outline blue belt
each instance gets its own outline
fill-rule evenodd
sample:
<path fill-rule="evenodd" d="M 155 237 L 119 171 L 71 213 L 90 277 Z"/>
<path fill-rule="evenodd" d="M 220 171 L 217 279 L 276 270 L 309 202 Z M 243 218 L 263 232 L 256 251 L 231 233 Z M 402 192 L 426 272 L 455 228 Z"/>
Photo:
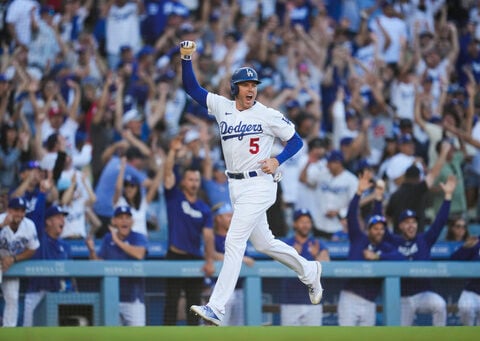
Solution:
<path fill-rule="evenodd" d="M 245 179 L 258 176 L 258 172 L 254 170 L 255 171 L 249 171 L 237 173 L 229 172 L 227 170 L 226 174 L 228 178 L 235 179 Z"/>

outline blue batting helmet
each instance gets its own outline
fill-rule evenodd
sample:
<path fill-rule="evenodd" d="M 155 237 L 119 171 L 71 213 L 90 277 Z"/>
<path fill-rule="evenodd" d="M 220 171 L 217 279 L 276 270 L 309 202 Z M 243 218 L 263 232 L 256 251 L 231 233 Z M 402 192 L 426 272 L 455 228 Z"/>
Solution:
<path fill-rule="evenodd" d="M 257 73 L 253 68 L 249 67 L 241 67 L 234 72 L 231 78 L 231 83 L 230 81 L 231 89 L 231 93 L 234 98 L 239 92 L 239 89 L 237 84 L 240 83 L 250 81 L 256 82 L 258 84 L 262 82 L 258 79 L 258 75 Z"/>

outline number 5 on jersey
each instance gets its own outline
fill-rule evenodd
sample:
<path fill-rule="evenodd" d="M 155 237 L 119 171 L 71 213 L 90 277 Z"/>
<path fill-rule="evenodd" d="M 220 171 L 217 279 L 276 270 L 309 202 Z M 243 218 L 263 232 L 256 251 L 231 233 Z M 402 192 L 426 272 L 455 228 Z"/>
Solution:
<path fill-rule="evenodd" d="M 258 137 L 253 137 L 255 138 L 250 138 L 250 145 L 249 152 L 252 154 L 257 154 L 259 151 L 260 145 L 259 147 L 259 142 L 260 138 Z"/>

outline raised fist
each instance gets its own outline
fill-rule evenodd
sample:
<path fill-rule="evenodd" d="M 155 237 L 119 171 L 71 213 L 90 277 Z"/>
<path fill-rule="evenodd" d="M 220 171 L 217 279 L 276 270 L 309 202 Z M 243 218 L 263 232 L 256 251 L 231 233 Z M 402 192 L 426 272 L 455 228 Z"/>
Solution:
<path fill-rule="evenodd" d="M 182 41 L 180 44 L 180 50 L 181 58 L 185 60 L 191 60 L 192 55 L 193 53 L 196 49 L 196 45 L 194 41 Z"/>

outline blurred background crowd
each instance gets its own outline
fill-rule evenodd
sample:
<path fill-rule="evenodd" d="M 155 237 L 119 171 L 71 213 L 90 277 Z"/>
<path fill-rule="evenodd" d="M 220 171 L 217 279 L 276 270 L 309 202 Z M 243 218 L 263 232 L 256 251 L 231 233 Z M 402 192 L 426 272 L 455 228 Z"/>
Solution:
<path fill-rule="evenodd" d="M 478 1 L 411 0 L 383 1 L 250 0 L 106 1 L 81 0 L 53 1 L 14 0 L 0 2 L 1 23 L 0 104 L 0 183 L 4 210 L 9 195 L 33 194 L 36 187 L 48 194 L 45 205 L 57 203 L 70 208 L 63 237 L 85 237 L 89 231 L 97 231 L 112 215 L 116 200 L 124 195 L 113 190 L 122 160 L 139 193 L 145 193 L 155 184 L 145 208 L 143 232 L 154 231 L 162 237 L 167 225 L 161 181 L 152 181 L 160 171 L 172 137 L 183 136 L 183 154 L 176 162 L 184 167 L 193 165 L 202 169 L 204 184 L 202 194 L 212 208 L 224 199 L 207 185 L 207 181 L 224 182 L 218 130 L 213 122 L 200 119 L 203 110 L 182 90 L 178 46 L 181 40 L 195 40 L 198 48 L 195 66 L 201 84 L 208 89 L 229 97 L 229 79 L 233 70 L 245 64 L 257 69 L 261 81 L 258 100 L 282 111 L 295 125 L 305 144 L 301 152 L 281 167 L 284 175 L 277 204 L 270 211 L 270 225 L 278 236 L 288 235 L 294 208 L 310 209 L 319 236 L 329 238 L 342 231 L 341 222 L 356 185 L 337 176 L 345 171 L 355 174 L 365 166 L 374 169 L 377 178 L 387 181 L 386 202 L 405 183 L 420 182 L 432 170 L 439 155 L 441 142 L 447 141 L 451 147 L 445 161 L 435 171 L 435 180 L 414 204 L 427 224 L 443 200 L 438 184 L 453 172 L 460 180 L 451 215 L 475 223 L 479 217 L 480 162 L 477 83 L 480 78 L 480 18 Z M 311 179 L 308 174 L 312 164 L 326 171 L 329 181 Z M 394 223 L 398 207 L 387 214 Z M 406 172 L 413 162 L 418 168 Z M 34 210 L 34 201 L 30 200 L 29 211 Z M 410 185 L 406 194 L 416 190 Z"/>

